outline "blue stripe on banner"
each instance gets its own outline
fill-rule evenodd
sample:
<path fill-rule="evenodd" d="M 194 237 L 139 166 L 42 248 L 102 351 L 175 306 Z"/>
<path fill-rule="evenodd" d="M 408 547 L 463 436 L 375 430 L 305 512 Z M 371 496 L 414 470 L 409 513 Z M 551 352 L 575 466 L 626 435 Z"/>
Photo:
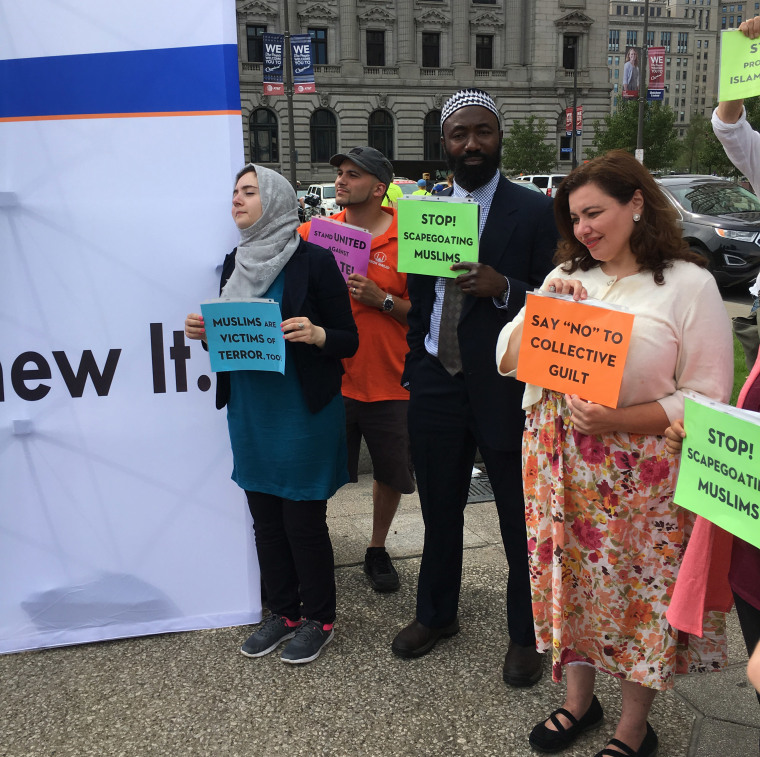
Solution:
<path fill-rule="evenodd" d="M 221 111 L 241 111 L 236 44 L 220 45 L 0 60 L 0 118 L 67 116 L 86 114 Z"/>

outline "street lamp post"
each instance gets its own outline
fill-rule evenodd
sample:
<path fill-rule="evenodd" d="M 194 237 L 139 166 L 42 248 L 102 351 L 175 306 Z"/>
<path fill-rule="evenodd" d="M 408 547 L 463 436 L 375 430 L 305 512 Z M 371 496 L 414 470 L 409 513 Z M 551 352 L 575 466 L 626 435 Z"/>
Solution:
<path fill-rule="evenodd" d="M 644 7 L 644 35 L 640 65 L 638 115 L 637 138 L 637 145 L 636 156 L 643 165 L 643 132 L 645 107 L 647 98 L 648 82 L 647 66 L 648 60 L 648 46 L 647 42 L 649 9 L 649 0 L 645 0 Z"/>
<path fill-rule="evenodd" d="M 297 186 L 296 171 L 297 159 L 295 145 L 293 104 L 293 81 L 289 18 L 289 0 L 284 0 L 284 48 L 283 52 L 284 62 L 284 85 L 287 103 L 288 122 L 289 164 L 290 182 L 295 191 Z"/>
<path fill-rule="evenodd" d="M 572 168 L 574 169 L 578 166 L 576 147 L 577 149 L 577 85 L 578 63 L 578 37 L 576 36 L 573 41 L 573 102 L 572 125 L 572 142 L 571 146 L 572 152 Z"/>

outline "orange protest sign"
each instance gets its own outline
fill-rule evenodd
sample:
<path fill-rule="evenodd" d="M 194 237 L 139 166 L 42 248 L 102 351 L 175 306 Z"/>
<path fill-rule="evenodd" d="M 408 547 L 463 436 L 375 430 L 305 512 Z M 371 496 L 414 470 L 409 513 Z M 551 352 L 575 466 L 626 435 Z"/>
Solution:
<path fill-rule="evenodd" d="M 598 306 L 552 297 L 528 294 L 516 376 L 518 380 L 552 390 L 576 394 L 585 400 L 616 408 L 634 318 L 633 314 Z"/>

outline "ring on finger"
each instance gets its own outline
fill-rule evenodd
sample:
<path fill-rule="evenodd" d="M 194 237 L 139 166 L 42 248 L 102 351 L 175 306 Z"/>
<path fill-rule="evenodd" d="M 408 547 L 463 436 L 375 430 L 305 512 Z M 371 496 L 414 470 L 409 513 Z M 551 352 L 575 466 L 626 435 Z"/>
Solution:
<path fill-rule="evenodd" d="M 298 325 L 299 330 L 303 330 L 305 328 L 305 324 L 302 322 L 301 321 Z"/>
<path fill-rule="evenodd" d="M 550 285 L 549 287 L 549 291 L 552 292 L 556 292 L 556 288 L 555 285 Z"/>

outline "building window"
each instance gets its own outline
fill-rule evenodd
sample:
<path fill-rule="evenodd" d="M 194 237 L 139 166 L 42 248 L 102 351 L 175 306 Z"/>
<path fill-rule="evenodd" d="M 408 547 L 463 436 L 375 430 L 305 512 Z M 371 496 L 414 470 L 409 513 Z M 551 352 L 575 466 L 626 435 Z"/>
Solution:
<path fill-rule="evenodd" d="M 628 30 L 626 33 L 626 46 L 628 47 L 633 46 L 637 46 L 637 30 Z"/>
<path fill-rule="evenodd" d="M 661 46 L 665 47 L 666 52 L 670 52 L 671 38 L 671 32 L 666 32 L 662 31 L 660 37 L 660 42 Z"/>
<path fill-rule="evenodd" d="M 366 35 L 366 48 L 367 66 L 382 67 L 386 66 L 385 57 L 385 32 L 381 30 L 367 30 Z"/>
<path fill-rule="evenodd" d="M 331 156 L 337 153 L 337 125 L 335 116 L 327 109 L 318 109 L 312 115 L 310 121 L 311 155 L 311 161 L 315 163 L 328 163 Z"/>
<path fill-rule="evenodd" d="M 327 38 L 328 29 L 324 28 L 309 28 L 308 32 L 311 38 L 312 44 L 312 60 L 314 64 L 320 64 L 324 65 L 328 63 Z"/>
<path fill-rule="evenodd" d="M 574 70 L 576 66 L 576 62 L 578 39 L 578 35 L 563 35 L 563 68 L 567 70 Z"/>
<path fill-rule="evenodd" d="M 257 108 L 251 114 L 249 120 L 250 160 L 254 163 L 274 163 L 279 162 L 279 152 L 277 118 L 274 112 L 266 108 Z"/>
<path fill-rule="evenodd" d="M 440 67 L 440 34 L 436 33 L 422 32 L 422 68 L 436 68 Z"/>
<path fill-rule="evenodd" d="M 381 152 L 390 160 L 394 159 L 393 145 L 394 141 L 394 132 L 393 119 L 390 113 L 385 110 L 376 110 L 370 116 L 368 122 L 368 144 Z"/>
<path fill-rule="evenodd" d="M 246 25 L 247 45 L 247 58 L 248 62 L 253 62 L 262 63 L 264 59 L 263 52 L 263 34 L 267 31 L 266 26 Z"/>
<path fill-rule="evenodd" d="M 646 45 L 649 47 L 654 47 L 655 45 L 655 32 L 653 31 L 649 31 L 648 29 L 646 39 Z"/>
<path fill-rule="evenodd" d="M 688 36 L 689 36 L 687 32 L 678 32 L 678 53 L 688 53 Z"/>
<path fill-rule="evenodd" d="M 608 51 L 613 52 L 619 52 L 620 30 L 609 30 L 608 43 Z"/>
<path fill-rule="evenodd" d="M 423 156 L 424 160 L 439 161 L 444 159 L 440 138 L 441 134 L 440 122 L 441 112 L 437 110 L 429 111 L 425 117 L 423 127 Z"/>
<path fill-rule="evenodd" d="M 476 68 L 481 69 L 493 69 L 493 36 L 489 35 L 476 35 Z"/>

